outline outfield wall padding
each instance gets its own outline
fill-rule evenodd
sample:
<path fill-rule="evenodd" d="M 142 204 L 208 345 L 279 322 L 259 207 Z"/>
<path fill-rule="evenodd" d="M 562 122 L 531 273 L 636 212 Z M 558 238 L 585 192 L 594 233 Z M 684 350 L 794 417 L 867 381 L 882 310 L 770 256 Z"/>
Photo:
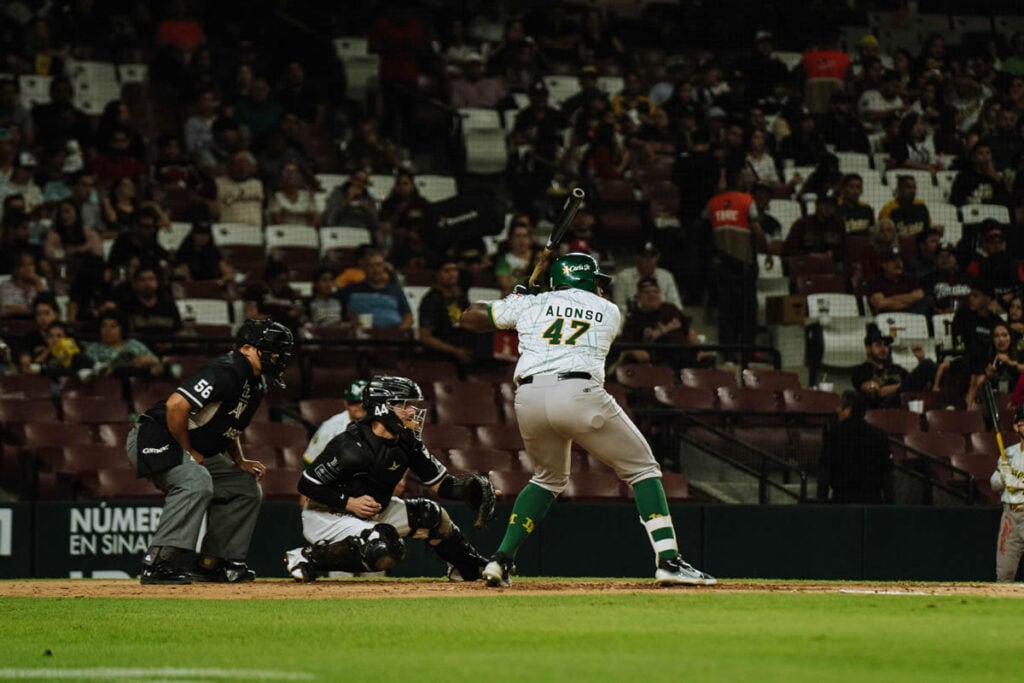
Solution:
<path fill-rule="evenodd" d="M 683 555 L 693 564 L 721 578 L 990 581 L 994 578 L 994 557 L 1000 510 L 992 507 L 947 508 L 915 506 L 794 506 L 675 505 L 671 508 Z M 160 516 L 160 500 L 147 501 L 0 503 L 0 578 L 61 577 L 137 577 L 140 559 Z M 519 572 L 525 576 L 649 577 L 653 572 L 653 554 L 633 504 L 597 504 L 558 502 L 517 557 Z M 293 503 L 268 502 L 263 504 L 248 562 L 261 577 L 284 577 L 283 551 L 302 544 L 299 508 Z M 470 512 L 461 503 L 448 506 L 454 519 L 484 555 L 491 555 L 499 543 L 512 506 L 503 503 L 488 529 L 472 529 Z M 408 557 L 393 574 L 397 576 L 442 576 L 446 568 L 421 541 L 408 540 Z"/>

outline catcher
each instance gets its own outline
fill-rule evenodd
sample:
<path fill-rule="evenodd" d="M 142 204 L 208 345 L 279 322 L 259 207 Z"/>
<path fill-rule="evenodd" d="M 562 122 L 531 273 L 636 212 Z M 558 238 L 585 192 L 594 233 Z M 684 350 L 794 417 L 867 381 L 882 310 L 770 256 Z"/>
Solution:
<path fill-rule="evenodd" d="M 475 474 L 454 477 L 429 452 L 420 438 L 427 412 L 420 387 L 411 379 L 394 376 L 375 376 L 363 390 L 363 404 L 367 417 L 353 423 L 342 433 L 331 439 L 301 478 L 297 490 L 308 498 L 302 513 L 303 535 L 311 545 L 286 551 L 285 562 L 289 575 L 301 582 L 314 581 L 318 573 L 333 571 L 360 572 L 388 571 L 405 558 L 405 537 L 424 539 L 449 566 L 448 579 L 455 581 L 473 581 L 479 579 L 486 561 L 467 540 L 442 506 L 427 498 L 402 499 L 391 495 L 408 469 L 437 494 L 446 499 L 465 501 L 476 513 L 475 526 L 482 526 L 494 516 L 495 492 L 488 477 Z"/>

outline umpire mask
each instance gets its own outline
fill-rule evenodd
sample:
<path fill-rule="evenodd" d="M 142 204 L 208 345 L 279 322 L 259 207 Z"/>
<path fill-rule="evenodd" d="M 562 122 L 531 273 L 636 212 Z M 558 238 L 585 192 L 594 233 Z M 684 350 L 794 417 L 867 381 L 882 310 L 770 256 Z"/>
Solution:
<path fill-rule="evenodd" d="M 292 333 L 287 327 L 270 319 L 262 320 L 249 319 L 244 322 L 237 335 L 236 343 L 239 348 L 247 343 L 257 349 L 261 367 L 261 373 L 273 387 L 281 389 L 286 388 L 283 376 L 294 345 Z"/>

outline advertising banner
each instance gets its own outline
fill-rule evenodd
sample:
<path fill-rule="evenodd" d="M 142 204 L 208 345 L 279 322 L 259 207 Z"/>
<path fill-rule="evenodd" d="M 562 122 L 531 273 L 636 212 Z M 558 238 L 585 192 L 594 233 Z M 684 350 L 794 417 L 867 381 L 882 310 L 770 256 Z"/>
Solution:
<path fill-rule="evenodd" d="M 32 507 L 30 503 L 2 503 L 0 507 L 0 578 L 14 578 L 31 576 L 32 551 L 31 524 Z"/>

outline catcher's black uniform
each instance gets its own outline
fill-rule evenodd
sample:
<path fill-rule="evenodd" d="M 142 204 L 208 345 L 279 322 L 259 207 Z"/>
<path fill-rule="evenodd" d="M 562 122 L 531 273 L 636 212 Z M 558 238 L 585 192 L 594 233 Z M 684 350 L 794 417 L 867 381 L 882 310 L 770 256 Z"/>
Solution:
<path fill-rule="evenodd" d="M 298 490 L 315 502 L 334 509 L 344 510 L 347 499 L 370 494 L 384 509 L 390 504 L 395 488 L 409 468 L 428 487 L 442 480 L 447 473 L 446 467 L 430 454 L 423 442 L 406 433 L 395 439 L 386 439 L 373 434 L 370 420 L 351 423 L 346 431 L 333 438 L 303 475 Z"/>
<path fill-rule="evenodd" d="M 405 557 L 404 537 L 424 538 L 441 559 L 450 564 L 449 578 L 475 581 L 486 561 L 465 538 L 459 528 L 436 501 L 426 498 L 401 499 L 391 495 L 409 469 L 427 486 L 439 485 L 438 491 L 443 497 L 467 501 L 477 511 L 481 487 L 493 493 L 489 481 L 478 475 L 455 477 L 429 452 L 421 440 L 408 431 L 395 438 L 383 438 L 373 433 L 373 418 L 350 424 L 346 431 L 334 437 L 302 476 L 298 489 L 309 498 L 303 516 L 304 535 L 314 545 L 286 553 L 286 565 L 292 577 L 302 581 L 312 581 L 318 571 L 340 570 L 354 572 L 388 570 Z M 368 520 L 345 511 L 347 500 L 369 495 L 381 505 L 381 511 Z M 488 518 L 493 514 L 493 502 L 484 513 Z"/>

